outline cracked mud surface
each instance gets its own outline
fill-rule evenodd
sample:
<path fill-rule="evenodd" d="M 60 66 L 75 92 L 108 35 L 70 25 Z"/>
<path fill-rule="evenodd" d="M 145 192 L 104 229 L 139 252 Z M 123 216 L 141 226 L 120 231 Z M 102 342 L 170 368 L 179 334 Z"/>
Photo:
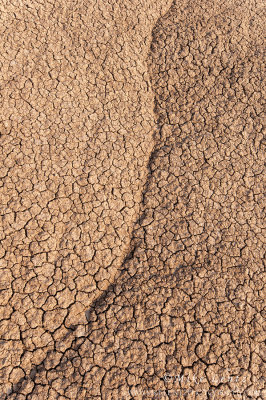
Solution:
<path fill-rule="evenodd" d="M 1 299 L 0 316 L 1 352 L 0 399 L 175 399 L 265 399 L 265 302 L 263 185 L 264 181 L 263 100 L 263 1 L 182 0 L 78 1 L 24 1 L 1 2 L 1 105 L 3 112 L 1 123 L 1 243 L 0 247 Z"/>

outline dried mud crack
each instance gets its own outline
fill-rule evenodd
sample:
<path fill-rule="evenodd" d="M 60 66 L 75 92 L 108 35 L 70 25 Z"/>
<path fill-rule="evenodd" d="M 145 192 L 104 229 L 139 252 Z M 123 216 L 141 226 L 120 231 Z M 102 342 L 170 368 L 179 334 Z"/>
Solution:
<path fill-rule="evenodd" d="M 1 3 L 1 103 L 3 111 L 0 142 L 1 158 L 1 224 L 0 271 L 1 275 L 0 334 L 1 399 L 105 399 L 192 399 L 261 400 L 265 398 L 265 316 L 264 215 L 264 152 L 263 125 L 264 99 L 263 82 L 265 71 L 263 60 L 263 2 L 252 0 L 115 1 L 40 2 L 24 0 Z"/>

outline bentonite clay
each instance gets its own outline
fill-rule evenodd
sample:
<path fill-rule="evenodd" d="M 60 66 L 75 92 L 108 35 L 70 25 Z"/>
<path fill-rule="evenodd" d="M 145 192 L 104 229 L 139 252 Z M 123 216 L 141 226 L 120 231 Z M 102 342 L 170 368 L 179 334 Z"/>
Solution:
<path fill-rule="evenodd" d="M 37 400 L 135 400 L 150 399 L 225 400 L 265 400 L 265 366 L 263 362 L 265 331 L 265 280 L 263 260 L 263 186 L 264 182 L 263 101 L 264 62 L 263 57 L 264 8 L 262 0 L 113 0 L 2 0 L 0 7 L 0 61 L 1 71 L 0 170 L 1 214 L 0 237 L 0 369 L 0 399 Z"/>

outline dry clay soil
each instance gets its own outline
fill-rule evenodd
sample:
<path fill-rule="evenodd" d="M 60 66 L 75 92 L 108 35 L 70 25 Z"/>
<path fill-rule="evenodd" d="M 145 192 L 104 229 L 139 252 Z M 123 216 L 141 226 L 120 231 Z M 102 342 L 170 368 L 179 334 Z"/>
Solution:
<path fill-rule="evenodd" d="M 262 0 L 2 0 L 0 6 L 0 100 L 2 113 L 0 121 L 0 193 L 1 197 L 0 252 L 0 399 L 37 400 L 71 399 L 84 400 L 176 399 L 265 400 L 265 279 L 263 259 L 263 185 L 265 181 L 263 158 L 263 97 L 265 8 Z"/>

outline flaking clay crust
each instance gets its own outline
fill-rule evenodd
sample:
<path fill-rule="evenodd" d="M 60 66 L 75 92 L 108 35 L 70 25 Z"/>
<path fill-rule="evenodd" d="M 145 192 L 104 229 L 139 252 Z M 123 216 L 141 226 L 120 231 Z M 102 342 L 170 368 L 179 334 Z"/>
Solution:
<path fill-rule="evenodd" d="M 0 44 L 2 118 L 0 122 L 1 179 L 0 272 L 1 276 L 0 321 L 0 399 L 140 400 L 144 399 L 231 400 L 265 399 L 265 294 L 263 210 L 264 159 L 263 122 L 264 102 L 263 79 L 265 74 L 263 58 L 264 2 L 252 0 L 185 0 L 57 1 L 13 0 L 0 2 L 0 25 L 2 40 Z"/>

